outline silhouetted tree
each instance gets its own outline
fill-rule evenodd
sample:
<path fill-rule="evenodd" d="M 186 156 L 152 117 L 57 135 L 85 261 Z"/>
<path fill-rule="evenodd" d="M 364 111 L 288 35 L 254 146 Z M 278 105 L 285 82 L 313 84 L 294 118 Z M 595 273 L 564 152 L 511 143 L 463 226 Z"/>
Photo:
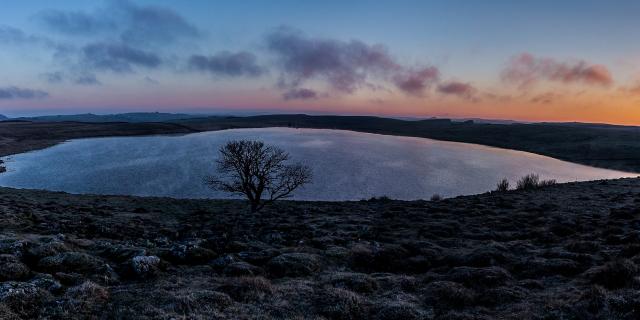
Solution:
<path fill-rule="evenodd" d="M 245 196 L 249 201 L 252 213 L 260 210 L 266 205 L 280 199 L 289 197 L 295 189 L 311 181 L 312 176 L 311 171 L 308 167 L 300 164 L 286 164 L 290 155 L 278 147 L 266 146 L 262 141 L 239 140 L 241 141 L 231 141 L 220 148 L 220 158 L 216 161 L 218 174 L 207 178 L 207 184 L 215 190 L 228 192 Z"/>

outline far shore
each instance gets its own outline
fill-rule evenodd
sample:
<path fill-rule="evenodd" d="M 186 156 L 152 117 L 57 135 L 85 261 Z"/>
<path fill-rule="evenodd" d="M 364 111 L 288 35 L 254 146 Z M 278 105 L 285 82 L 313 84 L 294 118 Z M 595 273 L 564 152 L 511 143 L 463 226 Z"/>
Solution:
<path fill-rule="evenodd" d="M 367 133 L 426 138 L 438 140 L 470 143 L 534 153 L 584 165 L 630 172 L 640 172 L 640 128 L 624 126 L 573 123 L 497 124 L 475 123 L 471 121 L 457 122 L 446 119 L 437 119 L 417 121 L 409 121 L 386 118 L 355 116 L 270 115 L 266 116 L 234 117 L 206 117 L 163 122 L 132 123 L 120 122 L 46 122 L 8 121 L 0 122 L 0 157 L 46 148 L 71 139 L 102 137 L 180 134 L 243 128 L 287 127 L 348 130 Z"/>

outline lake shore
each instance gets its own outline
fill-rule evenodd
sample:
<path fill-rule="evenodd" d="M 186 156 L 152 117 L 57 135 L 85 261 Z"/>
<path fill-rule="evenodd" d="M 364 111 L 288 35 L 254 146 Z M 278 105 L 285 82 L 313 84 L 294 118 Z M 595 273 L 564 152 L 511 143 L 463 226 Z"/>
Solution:
<path fill-rule="evenodd" d="M 97 137 L 153 135 L 162 134 L 181 134 L 239 128 L 288 127 L 349 130 L 368 133 L 427 138 L 445 141 L 463 142 L 529 152 L 547 156 L 562 160 L 596 167 L 631 172 L 640 172 L 640 127 L 574 123 L 494 124 L 468 122 L 457 122 L 446 119 L 435 119 L 416 121 L 409 121 L 387 118 L 356 116 L 269 115 L 265 116 L 233 117 L 206 117 L 158 123 L 137 123 L 42 122 L 8 121 L 0 122 L 0 156 L 4 156 L 48 147 L 70 139 Z"/>
<path fill-rule="evenodd" d="M 588 319 L 638 319 L 640 249 L 637 228 L 640 221 L 640 179 L 612 180 L 562 184 L 531 191 L 513 191 L 430 201 L 282 202 L 257 215 L 249 215 L 245 202 L 230 200 L 187 200 L 117 196 L 74 195 L 43 191 L 0 188 L 0 260 L 0 315 L 28 318 L 84 318 L 93 315 L 129 319 L 214 318 L 227 319 L 302 318 L 355 319 Z"/>
<path fill-rule="evenodd" d="M 477 194 L 494 190 L 498 181 L 506 179 L 513 183 L 527 174 L 536 173 L 543 179 L 554 179 L 558 182 L 585 181 L 639 176 L 635 174 L 585 166 L 534 154 L 479 145 L 418 138 L 375 134 L 343 130 L 292 128 L 257 128 L 213 131 L 184 135 L 164 135 L 118 138 L 89 138 L 74 140 L 43 150 L 11 156 L 7 163 L 7 172 L 0 175 L 0 186 L 20 188 L 112 195 L 155 196 L 188 199 L 229 199 L 229 194 L 212 190 L 201 181 L 216 171 L 212 162 L 216 159 L 219 148 L 229 141 L 258 139 L 269 145 L 282 148 L 289 153 L 291 161 L 307 164 L 316 179 L 296 192 L 292 200 L 313 201 L 351 201 L 383 196 L 401 200 L 413 200 L 428 199 L 436 194 L 445 197 Z"/>

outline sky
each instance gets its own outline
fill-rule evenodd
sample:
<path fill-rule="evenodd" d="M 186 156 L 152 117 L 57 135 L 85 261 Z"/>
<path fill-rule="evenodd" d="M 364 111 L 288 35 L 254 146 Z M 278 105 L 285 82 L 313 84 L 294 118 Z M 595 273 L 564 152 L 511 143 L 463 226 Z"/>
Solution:
<path fill-rule="evenodd" d="M 390 116 L 506 119 L 532 121 L 576 121 L 640 125 L 640 19 L 640 1 L 504 1 L 500 0 L 394 1 L 319 1 L 101 0 L 19 0 L 5 2 L 0 16 L 0 114 L 19 116 L 50 114 L 135 112 L 146 111 L 201 113 L 267 113 L 356 114 Z"/>

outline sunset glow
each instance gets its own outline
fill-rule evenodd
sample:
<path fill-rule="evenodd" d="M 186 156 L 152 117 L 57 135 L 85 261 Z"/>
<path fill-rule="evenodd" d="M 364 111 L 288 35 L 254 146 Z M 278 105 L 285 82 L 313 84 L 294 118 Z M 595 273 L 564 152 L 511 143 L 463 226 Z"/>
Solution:
<path fill-rule="evenodd" d="M 259 112 L 337 114 L 362 114 L 392 116 L 508 119 L 530 121 L 574 121 L 640 125 L 640 43 L 638 39 L 640 3 L 636 1 L 539 1 L 526 3 L 518 1 L 485 1 L 480 7 L 469 1 L 358 1 L 244 1 L 240 2 L 147 0 L 65 1 L 28 0 L 8 2 L 0 14 L 0 61 L 3 70 L 0 80 L 0 113 L 10 116 L 65 113 L 110 113 L 140 111 L 194 112 L 207 114 Z"/>

